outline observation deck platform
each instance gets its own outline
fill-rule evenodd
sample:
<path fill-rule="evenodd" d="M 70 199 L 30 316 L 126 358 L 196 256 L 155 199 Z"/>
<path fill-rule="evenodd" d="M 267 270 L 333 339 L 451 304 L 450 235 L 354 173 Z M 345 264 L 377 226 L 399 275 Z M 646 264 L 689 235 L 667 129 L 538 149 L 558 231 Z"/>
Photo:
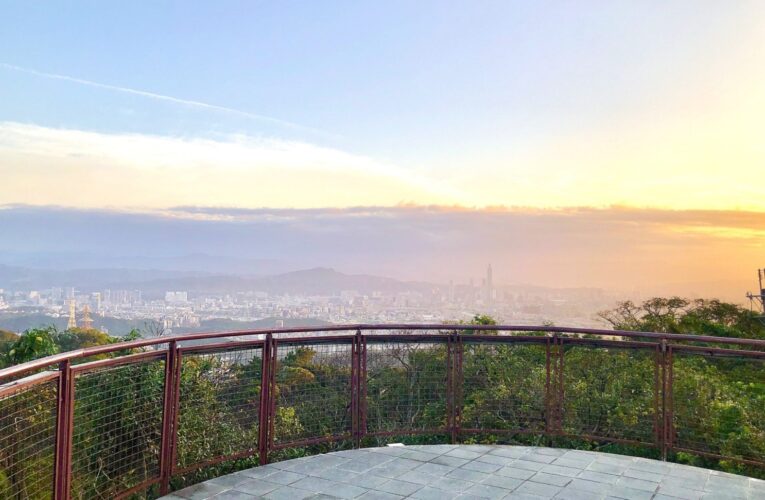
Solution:
<path fill-rule="evenodd" d="M 249 469 L 194 485 L 164 497 L 168 500 L 245 499 L 263 498 L 272 500 L 335 499 L 393 500 L 403 498 L 445 500 L 454 498 L 579 499 L 583 500 L 610 499 L 732 499 L 765 500 L 765 481 L 711 470 L 641 458 L 584 451 L 518 446 L 462 445 L 419 445 L 415 446 L 394 446 L 344 451 L 301 458 Z"/>

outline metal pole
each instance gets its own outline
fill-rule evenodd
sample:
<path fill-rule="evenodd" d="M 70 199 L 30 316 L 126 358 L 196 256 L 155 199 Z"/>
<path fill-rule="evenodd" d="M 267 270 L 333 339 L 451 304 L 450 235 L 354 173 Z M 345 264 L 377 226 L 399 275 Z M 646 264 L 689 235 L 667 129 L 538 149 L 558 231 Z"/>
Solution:
<path fill-rule="evenodd" d="M 260 465 L 264 465 L 268 463 L 268 454 L 269 432 L 270 421 L 269 417 L 270 413 L 270 381 L 271 363 L 272 335 L 268 334 L 263 345 L 261 364 L 261 390 L 259 404 L 259 412 L 258 423 L 259 427 L 258 438 L 259 459 Z"/>
<path fill-rule="evenodd" d="M 351 372 L 351 402 L 350 406 L 351 412 L 351 431 L 353 443 L 353 447 L 357 449 L 360 447 L 359 413 L 360 399 L 360 354 L 361 334 L 359 329 L 352 341 Z"/>
<path fill-rule="evenodd" d="M 72 372 L 70 360 L 63 360 L 59 366 L 60 375 L 59 377 L 57 405 L 56 438 L 54 464 L 54 499 L 59 500 L 69 500 L 71 491 L 71 473 L 72 437 L 74 405 L 74 376 Z"/>
<path fill-rule="evenodd" d="M 169 485 L 173 469 L 173 451 L 177 430 L 175 423 L 175 415 L 178 409 L 175 404 L 176 399 L 175 395 L 179 388 L 179 379 L 176 375 L 176 367 L 178 360 L 178 347 L 176 341 L 172 341 L 168 346 L 168 350 L 165 362 L 165 378 L 163 404 L 163 414 L 160 459 L 160 495 L 166 495 L 169 490 Z"/>
<path fill-rule="evenodd" d="M 551 391 L 551 346 L 550 337 L 547 336 L 545 346 L 545 367 L 546 371 L 545 388 L 545 432 L 549 439 L 552 433 L 552 425 L 553 399 Z"/>
<path fill-rule="evenodd" d="M 453 346 L 455 341 L 453 333 L 448 336 L 446 344 L 446 399 L 447 421 L 447 427 L 449 430 L 452 444 L 456 444 L 455 406 L 454 395 L 454 374 L 455 368 L 454 351 Z"/>

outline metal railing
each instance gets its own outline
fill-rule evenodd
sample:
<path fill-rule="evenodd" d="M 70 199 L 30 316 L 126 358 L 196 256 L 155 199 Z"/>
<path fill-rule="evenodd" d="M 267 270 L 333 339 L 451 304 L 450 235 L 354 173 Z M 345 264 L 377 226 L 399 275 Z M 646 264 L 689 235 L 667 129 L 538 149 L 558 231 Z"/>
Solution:
<path fill-rule="evenodd" d="M 684 453 L 765 471 L 765 341 L 702 336 L 553 327 L 449 325 L 347 325 L 327 327 L 226 332 L 154 338 L 72 351 L 0 370 L 0 498 L 72 498 L 152 496 L 169 492 L 176 478 L 202 469 L 244 460 L 266 463 L 289 450 L 341 443 L 351 448 L 373 445 L 401 436 L 457 442 L 469 439 L 538 439 L 540 443 L 574 447 L 588 442 L 615 443 L 651 450 L 657 458 L 674 459 Z"/>

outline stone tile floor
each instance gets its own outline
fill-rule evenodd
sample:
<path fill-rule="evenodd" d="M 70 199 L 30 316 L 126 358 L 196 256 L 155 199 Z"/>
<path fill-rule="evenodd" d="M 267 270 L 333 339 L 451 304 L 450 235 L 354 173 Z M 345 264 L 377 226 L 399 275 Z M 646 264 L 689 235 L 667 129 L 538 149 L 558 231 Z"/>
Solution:
<path fill-rule="evenodd" d="M 241 500 L 259 498 L 274 500 L 289 499 L 347 499 L 382 500 L 408 498 L 427 500 L 470 499 L 489 498 L 597 500 L 602 499 L 736 499 L 765 500 L 765 481 L 687 466 L 646 459 L 592 452 L 532 447 L 475 445 L 433 445 L 429 446 L 396 446 L 345 451 L 291 460 L 245 470 L 188 487 L 163 498 L 167 500 L 189 499 L 194 500 L 220 499 Z"/>

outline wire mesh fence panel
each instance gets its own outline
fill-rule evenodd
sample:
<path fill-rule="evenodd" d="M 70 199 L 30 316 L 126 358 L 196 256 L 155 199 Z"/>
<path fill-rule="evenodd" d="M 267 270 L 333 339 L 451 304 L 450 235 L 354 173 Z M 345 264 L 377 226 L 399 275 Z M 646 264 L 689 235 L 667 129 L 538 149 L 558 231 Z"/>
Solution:
<path fill-rule="evenodd" d="M 57 381 L 55 380 L 23 388 L 0 398 L 0 499 L 47 499 L 52 498 L 55 444 Z"/>
<path fill-rule="evenodd" d="M 351 430 L 351 409 L 352 345 L 350 339 L 331 343 L 311 344 L 306 343 L 300 344 L 277 343 L 277 361 L 275 369 L 275 387 L 274 442 L 281 445 L 291 442 L 304 440 L 330 438 L 349 434 Z"/>
<path fill-rule="evenodd" d="M 461 427 L 465 429 L 474 429 L 520 431 L 531 433 L 541 433 L 545 432 L 546 412 L 546 384 L 547 378 L 545 345 L 508 344 L 504 343 L 487 343 L 473 344 L 465 337 L 463 344 Z"/>
<path fill-rule="evenodd" d="M 370 337 L 367 342 L 366 355 L 366 397 L 365 401 L 366 423 L 366 433 L 403 433 L 430 430 L 439 430 L 447 428 L 447 343 L 385 342 L 373 341 Z"/>
<path fill-rule="evenodd" d="M 158 478 L 162 420 L 165 364 L 162 359 L 117 366 L 96 368 L 91 371 L 78 373 L 75 380 L 72 452 L 72 497 L 84 499 L 97 498 L 112 498 L 117 494 L 150 480 Z"/>
<path fill-rule="evenodd" d="M 673 353 L 673 419 L 674 429 L 673 446 L 680 448 L 740 459 L 756 461 L 765 464 L 765 363 L 764 359 L 711 357 L 688 353 Z"/>
<path fill-rule="evenodd" d="M 257 451 L 262 370 L 263 347 L 253 347 L 222 352 L 182 354 L 177 441 L 177 465 L 181 468 L 237 453 Z"/>
<path fill-rule="evenodd" d="M 588 346 L 567 346 L 565 350 L 563 374 L 564 401 L 563 406 L 563 431 L 567 434 L 607 439 L 620 439 L 655 445 L 658 420 L 657 368 L 655 347 L 643 348 L 596 347 Z"/>

